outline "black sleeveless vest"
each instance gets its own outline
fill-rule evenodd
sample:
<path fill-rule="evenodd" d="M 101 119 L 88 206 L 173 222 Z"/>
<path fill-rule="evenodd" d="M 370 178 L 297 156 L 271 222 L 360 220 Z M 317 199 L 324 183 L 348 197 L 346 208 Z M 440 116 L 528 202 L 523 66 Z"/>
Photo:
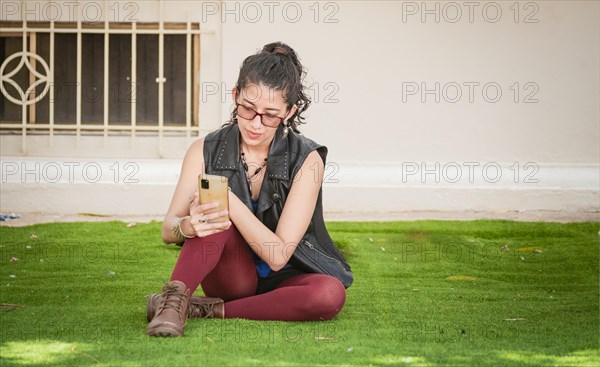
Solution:
<path fill-rule="evenodd" d="M 283 137 L 283 127 L 281 124 L 277 129 L 269 151 L 267 169 L 259 197 L 256 217 L 273 232 L 275 231 L 287 197 L 296 176 L 308 154 L 316 149 L 326 165 L 327 148 L 290 129 L 286 137 Z M 311 220 L 306 232 L 289 261 L 294 267 L 310 273 L 321 273 L 335 276 L 348 288 L 353 280 L 350 266 L 330 237 L 324 224 L 322 204 L 322 188 L 321 188 Z M 253 211 L 249 189 L 243 167 L 240 161 L 240 132 L 237 124 L 229 124 L 207 135 L 204 140 L 205 173 L 227 177 L 232 190 L 249 209 Z M 300 173 L 303 175 L 315 175 L 314 170 Z"/>

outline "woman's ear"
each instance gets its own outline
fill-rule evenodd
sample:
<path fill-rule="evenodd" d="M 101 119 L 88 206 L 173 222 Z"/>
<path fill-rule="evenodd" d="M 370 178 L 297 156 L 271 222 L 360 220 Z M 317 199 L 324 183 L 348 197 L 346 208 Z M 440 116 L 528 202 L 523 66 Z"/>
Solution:
<path fill-rule="evenodd" d="M 287 119 L 291 116 L 297 111 L 298 107 L 296 104 L 294 104 L 287 115 L 286 115 L 285 119 Z"/>
<path fill-rule="evenodd" d="M 233 102 L 235 103 L 237 100 L 237 91 L 236 87 L 233 87 L 232 90 L 232 94 Z"/>

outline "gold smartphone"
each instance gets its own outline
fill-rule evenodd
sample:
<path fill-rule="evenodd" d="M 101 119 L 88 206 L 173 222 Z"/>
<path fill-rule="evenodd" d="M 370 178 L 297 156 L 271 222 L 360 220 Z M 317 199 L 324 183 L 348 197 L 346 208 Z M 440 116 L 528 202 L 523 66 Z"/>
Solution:
<path fill-rule="evenodd" d="M 203 214 L 208 214 L 224 210 L 229 208 L 228 203 L 228 181 L 227 177 L 215 175 L 201 174 L 198 176 L 199 190 L 199 200 L 200 204 L 216 201 L 220 204 L 218 207 L 208 210 Z M 209 221 L 209 223 L 224 222 L 229 220 L 229 216 L 224 216 Z"/>

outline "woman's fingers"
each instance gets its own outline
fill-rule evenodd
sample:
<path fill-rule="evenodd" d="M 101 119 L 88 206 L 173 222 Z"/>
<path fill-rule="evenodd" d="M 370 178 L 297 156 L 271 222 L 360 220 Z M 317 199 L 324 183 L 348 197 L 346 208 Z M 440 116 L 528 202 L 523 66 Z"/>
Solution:
<path fill-rule="evenodd" d="M 203 237 L 207 236 L 211 234 L 218 233 L 229 229 L 232 223 L 230 221 L 213 223 L 203 222 L 197 219 L 192 221 L 192 225 L 198 237 Z"/>
<path fill-rule="evenodd" d="M 219 203 L 215 201 L 202 204 L 199 204 L 198 199 L 198 191 L 190 197 L 190 220 L 195 232 L 198 237 L 203 237 L 229 229 L 231 225 L 228 215 L 229 214 L 227 209 L 222 210 L 212 213 L 205 214 L 206 212 L 218 207 Z M 228 221 L 217 221 L 221 218 L 224 218 Z"/>
<path fill-rule="evenodd" d="M 218 207 L 219 203 L 216 201 L 214 201 L 202 204 L 198 204 L 197 199 L 195 200 L 197 204 L 192 209 L 191 207 L 190 214 L 193 215 L 200 215 L 205 212 Z"/>
<path fill-rule="evenodd" d="M 197 189 L 192 195 L 190 195 L 189 199 L 190 215 L 191 213 L 193 208 L 199 205 L 199 194 Z"/>
<path fill-rule="evenodd" d="M 203 218 L 196 218 L 192 217 L 192 224 L 194 227 L 199 226 L 201 226 L 201 229 L 207 230 L 208 229 L 218 228 L 223 227 L 229 225 L 229 221 L 215 222 L 211 222 L 207 219 Z"/>
<path fill-rule="evenodd" d="M 206 214 L 203 216 L 210 222 L 215 222 L 215 219 L 218 219 L 224 217 L 229 220 L 228 215 L 228 210 L 222 210 L 214 213 Z"/>
<path fill-rule="evenodd" d="M 220 211 L 206 214 L 202 213 L 194 214 L 190 216 L 190 219 L 193 223 L 194 221 L 199 222 L 211 222 L 209 223 L 222 222 L 228 220 L 229 220 L 228 214 L 229 214 L 228 210 L 222 210 Z"/>
<path fill-rule="evenodd" d="M 206 211 L 210 211 L 210 209 L 215 209 L 213 208 L 218 207 L 218 203 L 214 202 L 216 204 L 202 204 L 195 207 L 190 210 L 190 214 L 193 220 L 205 220 L 210 222 L 214 222 L 221 218 L 225 219 L 229 219 L 229 213 L 227 209 L 225 209 L 212 213 L 206 213 Z"/>

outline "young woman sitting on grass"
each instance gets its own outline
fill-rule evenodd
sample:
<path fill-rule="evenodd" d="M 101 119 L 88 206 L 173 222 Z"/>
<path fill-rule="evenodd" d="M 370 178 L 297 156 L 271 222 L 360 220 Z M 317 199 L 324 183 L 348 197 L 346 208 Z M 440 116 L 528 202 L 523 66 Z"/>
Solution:
<path fill-rule="evenodd" d="M 232 96 L 235 106 L 228 124 L 191 144 L 184 158 L 180 177 L 162 227 L 162 238 L 165 243 L 184 243 L 168 284 L 164 286 L 162 294 L 149 295 L 147 304 L 148 336 L 182 336 L 187 317 L 241 318 L 259 320 L 306 321 L 331 319 L 339 313 L 345 303 L 346 289 L 353 282 L 350 266 L 331 239 L 324 224 L 322 202 L 322 181 L 327 152 L 327 148 L 301 135 L 297 129 L 310 102 L 302 82 L 305 73 L 293 49 L 284 43 L 276 42 L 264 46 L 263 50 L 244 59 Z M 203 214 L 219 205 L 213 202 L 200 204 L 198 194 L 198 175 L 203 173 L 228 177 L 229 182 L 229 209 L 210 214 Z M 191 296 L 200 284 L 206 297 Z M 228 217 L 228 221 L 218 222 L 222 217 Z"/>

